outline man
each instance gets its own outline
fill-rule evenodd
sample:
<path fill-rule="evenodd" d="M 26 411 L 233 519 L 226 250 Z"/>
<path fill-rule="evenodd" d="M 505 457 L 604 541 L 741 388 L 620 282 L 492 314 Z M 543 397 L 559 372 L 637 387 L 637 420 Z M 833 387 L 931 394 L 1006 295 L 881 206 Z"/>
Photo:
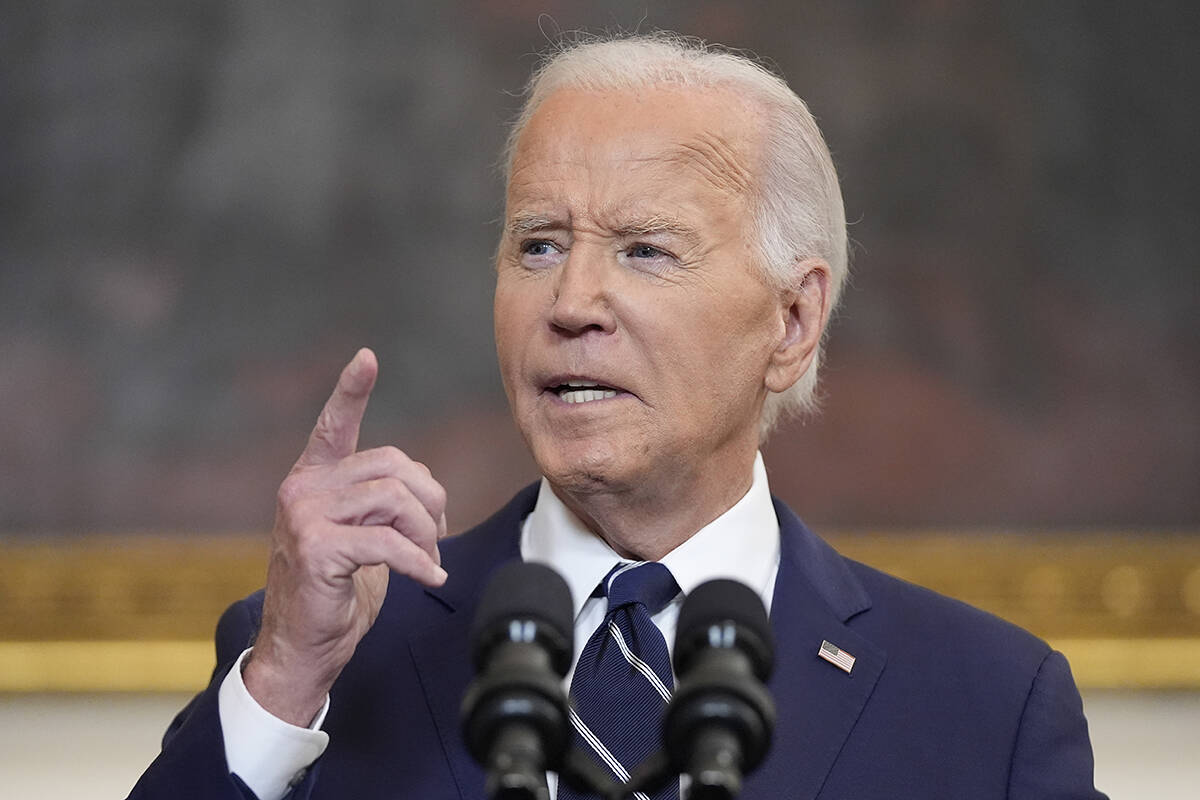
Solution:
<path fill-rule="evenodd" d="M 669 647 L 682 597 L 708 578 L 730 575 L 757 590 L 769 608 L 778 645 L 772 689 L 780 712 L 773 750 L 745 787 L 746 798 L 1094 798 L 1091 751 L 1080 701 L 1063 657 L 1007 623 L 840 558 L 770 494 L 757 446 L 779 414 L 811 406 L 822 336 L 847 271 L 842 201 L 829 154 L 805 105 L 778 79 L 746 59 L 664 35 L 577 44 L 553 56 L 536 75 L 509 144 L 505 224 L 497 259 L 495 330 L 501 373 L 514 417 L 544 477 L 478 528 L 444 543 L 446 494 L 425 468 L 392 447 L 356 452 L 358 429 L 379 367 L 370 351 L 360 351 L 343 372 L 302 454 L 280 490 L 267 588 L 228 610 L 218 628 L 218 664 L 212 683 L 177 719 L 132 797 L 482 798 L 483 771 L 468 757 L 458 729 L 458 705 L 471 673 L 466 635 L 483 583 L 498 564 L 519 558 L 552 563 L 571 585 L 576 615 L 576 670 L 593 669 L 584 643 L 609 636 L 605 592 L 616 592 L 610 571 L 629 562 L 662 562 L 672 579 L 665 608 L 644 609 Z M 619 776 L 634 766 L 609 749 L 574 682 L 579 739 Z"/>

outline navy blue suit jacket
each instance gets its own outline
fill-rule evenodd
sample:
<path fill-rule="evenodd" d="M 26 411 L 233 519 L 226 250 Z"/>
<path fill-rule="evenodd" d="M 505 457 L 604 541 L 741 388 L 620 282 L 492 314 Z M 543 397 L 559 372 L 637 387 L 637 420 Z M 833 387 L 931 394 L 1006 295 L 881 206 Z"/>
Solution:
<path fill-rule="evenodd" d="M 781 560 L 770 617 L 777 639 L 777 662 L 770 686 L 779 711 L 772 751 L 762 766 L 747 779 L 742 797 L 748 800 L 894 800 L 910 798 L 958 800 L 1032 800 L 1036 798 L 1103 798 L 1093 787 L 1093 758 L 1080 698 L 1064 658 L 1035 637 L 995 617 L 841 557 L 776 500 L 781 530 Z M 331 744 L 289 798 L 482 800 L 484 775 L 466 751 L 459 731 L 458 704 L 472 676 L 467 634 L 478 599 L 492 569 L 519 556 L 519 528 L 536 499 L 537 485 L 528 487 L 483 525 L 441 544 L 449 579 L 440 589 L 427 590 L 408 580 L 393 579 L 380 615 L 331 691 L 331 707 L 324 727 Z M 166 734 L 162 751 L 134 789 L 131 798 L 234 798 L 253 797 L 226 769 L 216 691 L 236 656 L 253 641 L 262 610 L 260 592 L 230 607 L 217 628 L 217 665 L 211 684 L 180 713 Z M 816 656 L 825 639 L 857 658 L 849 674 Z"/>

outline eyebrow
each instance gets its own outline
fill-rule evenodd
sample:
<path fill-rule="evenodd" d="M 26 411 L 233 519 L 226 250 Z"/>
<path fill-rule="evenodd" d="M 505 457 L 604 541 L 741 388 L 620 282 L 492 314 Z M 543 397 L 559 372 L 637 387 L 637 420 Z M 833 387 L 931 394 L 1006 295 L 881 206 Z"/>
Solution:
<path fill-rule="evenodd" d="M 513 216 L 505 228 L 511 236 L 519 236 L 539 231 L 568 227 L 562 221 L 542 214 L 519 212 Z"/>
<path fill-rule="evenodd" d="M 693 239 L 697 234 L 695 229 L 679 220 L 671 217 L 660 215 L 655 215 L 647 218 L 633 220 L 615 226 L 614 231 L 618 236 L 628 237 L 658 233 L 670 233 Z"/>
<path fill-rule="evenodd" d="M 694 228 L 673 217 L 661 215 L 654 215 L 641 219 L 634 219 L 614 225 L 611 230 L 616 236 L 626 238 L 658 233 L 670 233 L 692 240 L 696 239 L 698 235 Z M 532 212 L 517 212 L 505 227 L 510 236 L 517 237 L 543 231 L 569 228 L 570 224 L 558 218 Z"/>

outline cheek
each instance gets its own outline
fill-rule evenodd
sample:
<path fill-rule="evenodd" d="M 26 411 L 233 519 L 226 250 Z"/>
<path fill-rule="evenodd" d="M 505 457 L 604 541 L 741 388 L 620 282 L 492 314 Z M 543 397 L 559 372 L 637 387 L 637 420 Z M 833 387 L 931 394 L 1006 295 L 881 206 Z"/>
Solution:
<path fill-rule="evenodd" d="M 501 276 L 497 282 L 493 302 L 494 326 L 498 343 L 504 338 L 513 338 L 527 316 L 525 306 L 529 305 L 528 292 L 522 292 L 520 285 L 514 285 L 512 279 Z"/>
<path fill-rule="evenodd" d="M 513 293 L 498 285 L 495 296 L 493 309 L 494 317 L 494 333 L 498 360 L 502 377 L 508 390 L 509 384 L 514 377 L 512 373 L 519 358 L 517 347 L 522 339 L 518 329 L 519 313 L 515 306 Z"/>
<path fill-rule="evenodd" d="M 493 305 L 497 327 L 502 325 L 511 330 L 534 321 L 552 288 L 544 275 L 526 273 L 514 266 L 501 266 L 493 297 Z"/>
<path fill-rule="evenodd" d="M 539 326 L 544 324 L 543 305 L 540 282 L 507 278 L 502 274 L 498 280 L 493 302 L 495 344 L 500 375 L 511 406 L 516 413 L 529 399 L 528 392 L 521 390 L 528 378 L 527 369 L 532 358 L 538 354 L 534 351 L 544 339 L 538 332 Z"/>
<path fill-rule="evenodd" d="M 771 307 L 757 299 L 726 295 L 719 301 L 712 304 L 704 314 L 693 314 L 693 341 L 708 352 L 710 358 L 718 359 L 715 365 L 722 367 L 738 366 L 758 362 L 763 351 L 769 348 L 775 334 Z"/>
<path fill-rule="evenodd" d="M 773 306 L 757 298 L 727 297 L 715 312 L 694 317 L 694 324 L 689 326 L 690 338 L 685 344 L 692 353 L 688 360 L 698 372 L 697 381 L 708 386 L 710 395 L 720 404 L 738 405 L 743 399 L 755 394 L 763 387 L 770 360 L 779 339 L 779 324 L 775 319 Z"/>

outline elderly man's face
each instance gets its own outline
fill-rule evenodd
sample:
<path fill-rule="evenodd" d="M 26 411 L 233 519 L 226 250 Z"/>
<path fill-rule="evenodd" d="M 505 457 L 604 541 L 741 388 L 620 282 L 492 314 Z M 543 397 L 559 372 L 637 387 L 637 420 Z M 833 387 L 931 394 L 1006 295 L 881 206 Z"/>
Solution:
<path fill-rule="evenodd" d="M 559 90 L 542 103 L 518 142 L 507 197 L 506 225 L 498 260 L 495 325 L 501 373 L 515 417 L 540 468 L 555 485 L 574 492 L 660 492 L 691 485 L 701 473 L 748 481 L 748 465 L 757 446 L 758 417 L 773 375 L 772 358 L 788 328 L 788 302 L 765 282 L 755 263 L 748 194 L 758 172 L 757 116 L 728 92 L 657 88 L 632 93 Z"/>

